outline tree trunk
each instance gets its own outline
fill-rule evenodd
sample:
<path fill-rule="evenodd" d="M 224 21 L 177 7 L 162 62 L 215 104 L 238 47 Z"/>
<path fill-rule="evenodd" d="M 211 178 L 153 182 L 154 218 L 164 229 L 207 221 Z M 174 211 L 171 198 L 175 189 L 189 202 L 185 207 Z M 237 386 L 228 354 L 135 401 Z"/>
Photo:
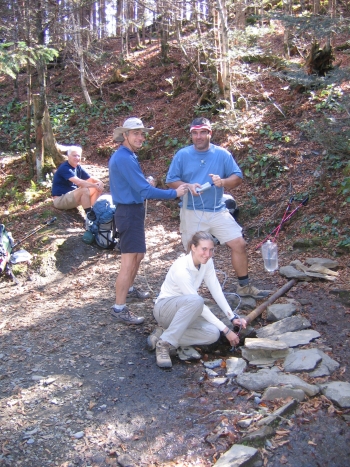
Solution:
<path fill-rule="evenodd" d="M 66 160 L 60 151 L 58 147 L 57 143 L 53 134 L 49 113 L 47 106 L 44 111 L 43 127 L 44 131 L 44 150 L 45 162 L 51 157 L 56 167 Z"/>
<path fill-rule="evenodd" d="M 44 136 L 43 122 L 44 108 L 43 108 L 41 96 L 38 94 L 33 95 L 34 111 L 34 117 L 36 148 L 35 154 L 36 164 L 36 176 L 37 182 L 43 181 L 44 152 L 44 143 L 43 134 Z"/>

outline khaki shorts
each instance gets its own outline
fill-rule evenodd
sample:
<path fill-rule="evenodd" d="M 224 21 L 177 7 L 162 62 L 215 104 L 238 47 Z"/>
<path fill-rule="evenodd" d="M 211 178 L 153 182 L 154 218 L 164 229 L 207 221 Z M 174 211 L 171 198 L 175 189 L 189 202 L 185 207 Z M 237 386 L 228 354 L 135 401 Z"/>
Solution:
<path fill-rule="evenodd" d="M 218 239 L 221 244 L 228 242 L 237 238 L 242 237 L 242 228 L 234 219 L 228 210 L 221 211 L 216 213 L 196 210 L 197 211 L 180 208 L 180 231 L 182 235 L 182 242 L 187 252 L 188 244 L 194 234 L 199 231 L 209 232 Z"/>
<path fill-rule="evenodd" d="M 58 209 L 65 210 L 76 208 L 78 205 L 74 195 L 74 190 L 58 197 L 53 198 L 53 203 L 54 207 Z"/>

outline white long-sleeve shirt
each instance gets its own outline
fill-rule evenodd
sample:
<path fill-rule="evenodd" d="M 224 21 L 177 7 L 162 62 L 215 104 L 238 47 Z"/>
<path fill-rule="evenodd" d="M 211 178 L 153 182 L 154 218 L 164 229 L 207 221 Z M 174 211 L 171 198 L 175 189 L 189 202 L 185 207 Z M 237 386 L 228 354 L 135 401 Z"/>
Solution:
<path fill-rule="evenodd" d="M 230 320 L 235 316 L 223 293 L 215 272 L 213 260 L 210 258 L 206 264 L 201 264 L 199 269 L 194 265 L 191 252 L 190 253 L 177 259 L 170 268 L 162 285 L 161 290 L 156 302 L 162 299 L 167 298 L 184 295 L 198 295 L 198 290 L 204 280 L 213 298 L 224 313 Z M 221 331 L 227 326 L 216 317 L 206 305 L 204 305 L 202 315 L 207 321 L 215 325 Z"/>

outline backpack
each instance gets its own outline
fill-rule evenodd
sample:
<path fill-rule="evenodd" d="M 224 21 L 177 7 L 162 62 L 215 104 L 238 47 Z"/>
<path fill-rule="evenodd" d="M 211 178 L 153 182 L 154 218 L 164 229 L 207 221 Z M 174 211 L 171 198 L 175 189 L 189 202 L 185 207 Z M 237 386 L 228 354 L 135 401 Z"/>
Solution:
<path fill-rule="evenodd" d="M 111 249 L 118 248 L 118 233 L 115 226 L 114 215 L 116 208 L 113 203 L 111 195 L 103 195 L 97 199 L 92 209 L 96 216 L 96 218 L 89 227 L 89 231 L 94 235 L 94 240 L 98 246 L 104 249 Z"/>
<path fill-rule="evenodd" d="M 14 242 L 11 233 L 7 231 L 4 225 L 0 223 L 0 274 L 2 274 L 7 268 L 9 263 L 12 250 L 14 246 Z"/>

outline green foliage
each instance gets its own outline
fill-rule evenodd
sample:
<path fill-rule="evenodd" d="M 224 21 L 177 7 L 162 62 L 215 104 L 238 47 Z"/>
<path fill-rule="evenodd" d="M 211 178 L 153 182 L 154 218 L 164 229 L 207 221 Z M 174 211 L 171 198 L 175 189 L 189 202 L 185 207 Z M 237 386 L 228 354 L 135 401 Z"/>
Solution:
<path fill-rule="evenodd" d="M 344 111 L 344 107 L 341 101 L 342 95 L 343 97 L 343 92 L 340 86 L 336 86 L 335 84 L 331 84 L 324 89 L 317 91 L 310 91 L 310 101 L 316 103 L 315 107 L 318 112 L 324 109 L 331 110 L 338 112 Z"/>
<path fill-rule="evenodd" d="M 255 151 L 251 146 L 248 152 L 248 156 L 242 161 L 240 161 L 240 166 L 245 176 L 250 179 L 255 180 L 263 178 L 267 179 L 270 178 L 279 178 L 281 174 L 290 169 L 281 163 L 281 162 L 277 157 L 270 154 L 260 154 Z"/>
<path fill-rule="evenodd" d="M 4 133 L 10 136 L 9 149 L 16 151 L 23 151 L 25 148 L 25 140 L 24 136 L 26 128 L 26 117 L 24 114 L 24 110 L 26 107 L 26 102 L 19 102 L 15 99 L 4 105 L 0 106 L 0 127 Z"/>
<path fill-rule="evenodd" d="M 6 43 L 0 43 L 0 74 L 7 75 L 15 79 L 17 74 L 23 66 L 24 66 L 28 63 L 35 66 L 38 60 L 43 60 L 46 64 L 59 55 L 58 50 L 44 46 L 36 45 L 33 47 L 28 47 L 25 42 L 13 43 L 15 42 L 8 42 Z"/>
<path fill-rule="evenodd" d="M 117 114 L 127 111 L 125 112 L 130 112 L 133 110 L 133 106 L 132 105 L 128 103 L 123 100 L 120 104 L 115 105 L 114 110 Z"/>

